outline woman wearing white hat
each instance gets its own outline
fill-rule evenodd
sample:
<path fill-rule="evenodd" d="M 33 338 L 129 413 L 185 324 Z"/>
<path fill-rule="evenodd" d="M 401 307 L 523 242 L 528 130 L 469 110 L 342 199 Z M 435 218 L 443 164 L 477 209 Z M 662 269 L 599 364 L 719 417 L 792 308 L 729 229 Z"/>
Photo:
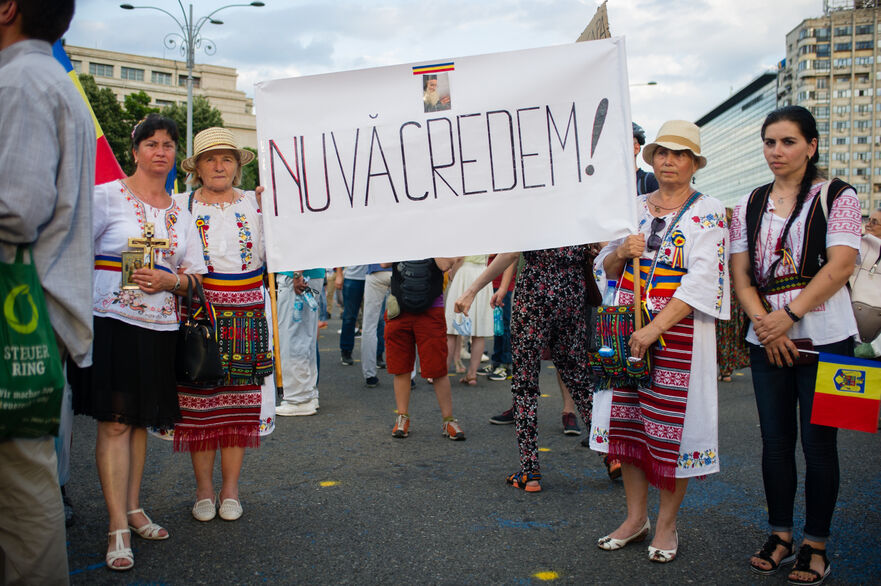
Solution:
<path fill-rule="evenodd" d="M 648 485 L 660 490 L 660 504 L 654 537 L 647 553 L 651 562 L 672 562 L 678 551 L 677 515 L 689 478 L 718 472 L 717 413 L 715 347 L 715 320 L 729 318 L 728 237 L 724 206 L 716 200 L 691 189 L 692 175 L 707 164 L 700 152 L 699 128 L 687 121 L 667 121 L 655 141 L 644 148 L 643 159 L 652 166 L 660 189 L 638 198 L 638 233 L 609 243 L 597 257 L 595 266 L 602 271 L 601 279 L 619 280 L 615 304 L 634 305 L 633 259 L 639 258 L 642 298 L 651 319 L 629 337 L 630 356 L 652 355 L 649 382 L 636 388 L 617 388 L 596 392 L 591 431 L 591 447 L 621 461 L 628 513 L 620 527 L 598 541 L 599 548 L 612 551 L 645 539 L 652 532 L 647 509 Z M 603 395 L 612 405 L 601 408 Z"/>
<path fill-rule="evenodd" d="M 215 517 L 218 499 L 220 518 L 230 521 L 238 519 L 242 513 L 238 491 L 238 483 L 246 447 L 258 447 L 261 404 L 261 382 L 272 370 L 272 352 L 265 312 L 263 287 L 264 259 L 262 216 L 256 193 L 233 188 L 241 182 L 242 167 L 254 160 L 254 153 L 238 147 L 231 131 L 214 126 L 199 133 L 194 137 L 194 155 L 181 163 L 182 168 L 193 176 L 199 187 L 191 192 L 174 195 L 175 201 L 183 208 L 190 210 L 201 240 L 203 256 L 208 269 L 203 281 L 207 301 L 214 306 L 225 377 L 220 386 L 204 387 L 178 385 L 178 395 L 182 420 L 175 425 L 174 450 L 190 451 L 196 480 L 196 502 L 191 513 L 198 521 L 209 521 Z M 219 448 L 221 455 L 222 484 L 219 494 L 215 494 L 212 479 L 215 456 Z"/>

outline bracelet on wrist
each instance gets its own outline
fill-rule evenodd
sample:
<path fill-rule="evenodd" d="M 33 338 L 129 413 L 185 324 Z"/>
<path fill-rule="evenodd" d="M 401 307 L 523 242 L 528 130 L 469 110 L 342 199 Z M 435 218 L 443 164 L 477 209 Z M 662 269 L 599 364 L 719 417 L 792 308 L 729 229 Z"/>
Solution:
<path fill-rule="evenodd" d="M 791 309 L 788 304 L 784 304 L 783 308 L 786 313 L 793 322 L 797 322 L 801 320 L 801 318 L 796 315 Z"/>
<path fill-rule="evenodd" d="M 179 274 L 175 274 L 176 279 L 176 283 L 175 284 L 169 291 L 174 292 L 178 290 L 181 284 L 180 278 Z"/>

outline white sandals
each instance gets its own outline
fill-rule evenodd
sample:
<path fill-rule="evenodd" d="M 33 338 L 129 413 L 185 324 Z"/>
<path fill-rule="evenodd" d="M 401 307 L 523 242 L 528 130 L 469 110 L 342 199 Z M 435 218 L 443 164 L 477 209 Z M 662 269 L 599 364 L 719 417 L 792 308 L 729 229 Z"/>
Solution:
<path fill-rule="evenodd" d="M 678 550 L 678 530 L 674 534 L 676 543 L 672 549 L 668 550 L 659 549 L 652 546 L 648 546 L 648 559 L 653 562 L 660 563 L 668 563 L 672 561 L 676 558 Z"/>
<path fill-rule="evenodd" d="M 651 525 L 648 517 L 644 524 L 637 532 L 630 536 L 622 539 L 618 539 L 606 536 L 598 540 L 597 545 L 599 548 L 607 551 L 614 551 L 622 548 L 629 544 L 643 541 L 649 534 L 651 530 Z"/>
<path fill-rule="evenodd" d="M 139 528 L 129 525 L 129 528 L 139 535 L 141 538 L 149 540 L 164 540 L 169 537 L 169 533 L 161 526 L 153 522 L 146 514 L 142 508 L 140 508 L 127 512 L 127 516 L 142 513 L 147 520 L 147 523 Z M 165 536 L 159 533 L 164 530 L 166 531 Z"/>
<path fill-rule="evenodd" d="M 134 565 L 133 553 L 131 547 L 126 547 L 124 543 L 123 536 L 126 532 L 130 534 L 130 529 L 121 529 L 107 533 L 109 537 L 115 537 L 114 549 L 108 549 L 105 559 L 105 562 L 108 568 L 115 571 L 124 571 L 132 569 Z M 128 563 L 121 565 L 113 565 L 118 560 L 124 560 Z"/>

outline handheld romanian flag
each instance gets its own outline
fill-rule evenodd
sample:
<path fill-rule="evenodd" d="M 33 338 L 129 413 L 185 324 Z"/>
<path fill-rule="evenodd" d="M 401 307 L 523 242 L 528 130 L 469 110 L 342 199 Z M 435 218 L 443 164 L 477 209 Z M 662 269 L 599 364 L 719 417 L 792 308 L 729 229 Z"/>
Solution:
<path fill-rule="evenodd" d="M 815 424 L 875 433 L 878 427 L 879 407 L 881 403 L 881 363 L 833 354 L 819 353 L 819 359 L 811 419 L 811 423 Z"/>
<path fill-rule="evenodd" d="M 96 118 L 89 102 L 80 83 L 77 73 L 74 69 L 71 62 L 66 53 L 60 40 L 53 44 L 53 54 L 57 61 L 63 66 L 88 107 L 94 122 L 97 140 L 95 185 L 99 185 L 117 179 L 124 179 L 125 175 L 117 161 L 107 140 Z"/>

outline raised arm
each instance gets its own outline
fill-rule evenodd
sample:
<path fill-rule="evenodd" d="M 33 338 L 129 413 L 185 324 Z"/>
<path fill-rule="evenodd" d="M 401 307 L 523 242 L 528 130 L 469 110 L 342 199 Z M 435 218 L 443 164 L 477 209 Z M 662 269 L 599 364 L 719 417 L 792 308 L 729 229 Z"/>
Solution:
<path fill-rule="evenodd" d="M 498 254 L 492 262 L 456 301 L 454 307 L 455 312 L 467 315 L 476 293 L 489 283 L 515 262 L 519 259 L 520 252 Z"/>

